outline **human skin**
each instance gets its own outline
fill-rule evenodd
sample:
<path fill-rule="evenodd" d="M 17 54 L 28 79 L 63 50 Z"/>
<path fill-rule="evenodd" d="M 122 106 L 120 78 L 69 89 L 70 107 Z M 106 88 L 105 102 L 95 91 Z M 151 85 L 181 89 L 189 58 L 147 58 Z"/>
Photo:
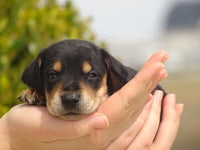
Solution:
<path fill-rule="evenodd" d="M 170 94 L 165 97 L 162 106 L 161 104 L 163 92 L 158 91 L 153 95 L 150 94 L 159 82 L 167 76 L 164 64 L 168 57 L 168 53 L 161 51 L 154 54 L 145 64 L 136 76 L 118 91 L 108 98 L 99 108 L 96 112 L 79 121 L 66 121 L 50 116 L 45 107 L 38 107 L 22 104 L 14 107 L 0 119 L 0 145 L 5 150 L 53 150 L 57 149 L 62 150 L 81 149 L 85 150 L 102 149 L 114 149 L 118 150 L 133 149 L 170 149 L 173 143 L 177 133 L 183 108 L 183 104 L 176 104 L 176 99 L 174 94 Z M 160 117 L 161 107 L 163 108 L 162 120 L 160 123 Z"/>

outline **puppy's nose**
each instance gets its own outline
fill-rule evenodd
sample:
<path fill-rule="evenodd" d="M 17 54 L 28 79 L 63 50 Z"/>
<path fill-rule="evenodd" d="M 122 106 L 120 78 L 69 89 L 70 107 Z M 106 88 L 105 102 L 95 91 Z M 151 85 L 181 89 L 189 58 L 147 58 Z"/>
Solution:
<path fill-rule="evenodd" d="M 68 109 L 73 109 L 77 107 L 80 99 L 80 96 L 77 94 L 68 94 L 61 96 L 61 101 L 63 106 Z"/>

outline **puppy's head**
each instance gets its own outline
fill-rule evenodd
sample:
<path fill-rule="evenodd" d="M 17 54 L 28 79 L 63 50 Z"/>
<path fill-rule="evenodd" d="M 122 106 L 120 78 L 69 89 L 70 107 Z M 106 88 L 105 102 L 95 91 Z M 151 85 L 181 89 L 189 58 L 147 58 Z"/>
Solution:
<path fill-rule="evenodd" d="M 110 95 L 116 91 L 124 85 L 127 81 L 127 71 L 125 67 L 111 56 L 106 51 L 101 49 L 95 45 L 89 42 L 80 40 L 66 40 L 61 42 L 54 44 L 40 52 L 36 59 L 26 68 L 22 76 L 22 79 L 25 84 L 34 89 L 41 95 L 45 96 L 46 100 L 46 105 L 49 113 L 55 116 L 65 119 L 71 120 L 75 120 L 80 118 L 95 111 L 102 102 Z"/>

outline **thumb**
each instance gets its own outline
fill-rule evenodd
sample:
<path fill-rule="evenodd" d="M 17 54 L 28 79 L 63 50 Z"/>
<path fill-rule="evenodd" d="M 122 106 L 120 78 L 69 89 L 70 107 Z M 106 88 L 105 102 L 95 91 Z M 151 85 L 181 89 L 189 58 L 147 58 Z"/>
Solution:
<path fill-rule="evenodd" d="M 89 134 L 95 130 L 100 129 L 101 129 L 105 128 L 109 126 L 109 122 L 106 116 L 102 114 L 98 113 L 94 114 L 92 116 L 88 116 L 87 118 L 81 120 L 69 122 L 70 123 L 69 126 L 71 128 L 70 132 L 68 132 L 66 133 L 69 138 L 70 136 L 70 139 L 75 138 L 83 137 L 84 136 L 88 134 Z"/>
<path fill-rule="evenodd" d="M 30 132 L 38 141 L 45 142 L 52 142 L 60 140 L 69 139 L 73 139 L 82 137 L 93 132 L 94 130 L 101 129 L 105 128 L 109 126 L 108 120 L 105 115 L 98 113 L 91 114 L 80 120 L 74 121 L 69 121 L 54 117 L 50 115 L 45 107 L 37 107 L 29 105 L 25 105 L 21 104 L 14 107 L 10 110 L 8 114 L 10 114 L 3 118 L 7 118 L 7 122 L 10 124 L 14 124 L 15 126 L 15 130 L 19 131 L 23 129 L 23 133 L 30 136 Z"/>
<path fill-rule="evenodd" d="M 47 136 L 44 142 L 51 142 L 66 139 L 74 139 L 82 137 L 86 135 L 90 134 L 96 130 L 105 128 L 109 126 L 109 123 L 107 117 L 104 115 L 99 113 L 95 113 L 97 114 L 90 115 L 80 120 L 74 121 L 68 121 L 57 118 L 53 118 L 57 120 L 58 121 L 51 122 L 51 132 L 48 133 L 52 135 L 49 135 Z"/>

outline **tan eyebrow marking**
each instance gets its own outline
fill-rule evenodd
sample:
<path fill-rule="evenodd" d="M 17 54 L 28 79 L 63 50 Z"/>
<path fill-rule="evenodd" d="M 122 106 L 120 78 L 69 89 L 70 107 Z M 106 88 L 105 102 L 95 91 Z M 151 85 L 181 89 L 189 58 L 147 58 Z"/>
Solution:
<path fill-rule="evenodd" d="M 92 67 L 88 61 L 84 61 L 82 64 L 82 70 L 85 74 L 89 73 L 92 69 Z"/>
<path fill-rule="evenodd" d="M 56 61 L 53 66 L 53 69 L 58 72 L 61 72 L 62 68 L 62 64 L 61 61 Z"/>

